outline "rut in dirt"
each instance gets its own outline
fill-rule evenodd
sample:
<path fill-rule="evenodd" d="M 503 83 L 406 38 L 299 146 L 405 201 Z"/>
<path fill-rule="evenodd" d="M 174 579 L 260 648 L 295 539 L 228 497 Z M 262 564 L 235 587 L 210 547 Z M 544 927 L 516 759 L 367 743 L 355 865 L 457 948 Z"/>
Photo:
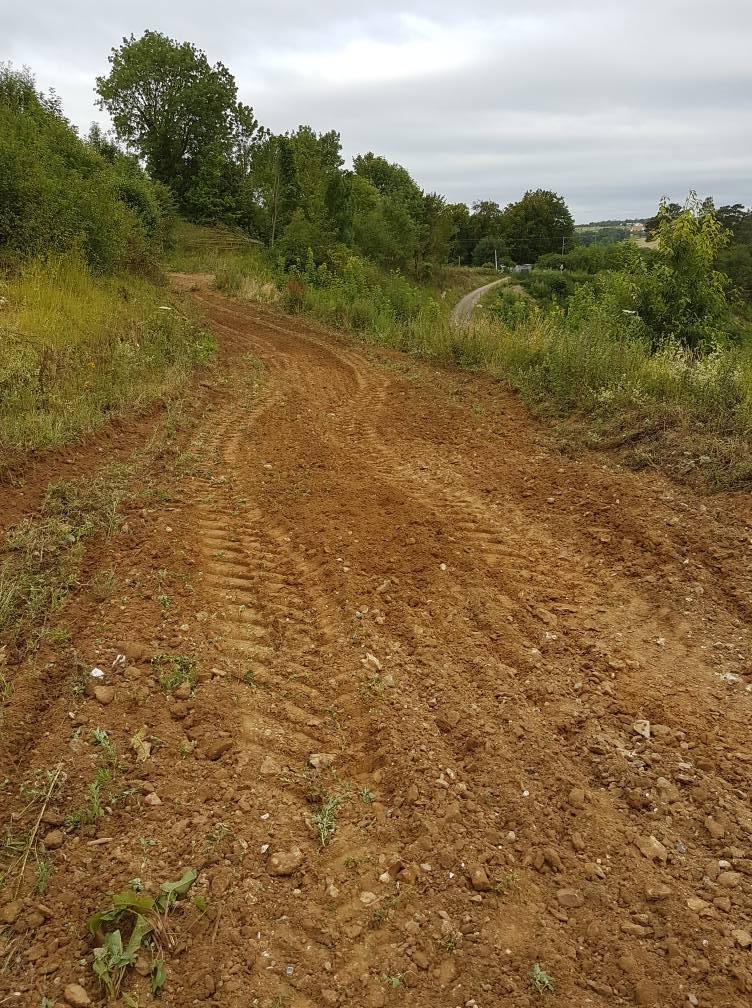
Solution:
<path fill-rule="evenodd" d="M 532 1006 L 549 978 L 551 1005 L 684 1004 L 690 994 L 701 1005 L 742 1008 L 752 991 L 745 920 L 752 908 L 752 817 L 749 810 L 749 509 L 745 499 L 701 500 L 655 477 L 625 473 L 598 456 L 566 459 L 515 399 L 489 380 L 429 367 L 398 354 L 352 348 L 326 332 L 200 288 L 193 293 L 225 349 L 222 384 L 180 449 L 181 465 L 163 475 L 175 503 L 129 518 L 131 542 L 113 546 L 133 585 L 145 585 L 154 567 L 169 568 L 184 589 L 163 613 L 153 601 L 100 608 L 77 627 L 80 649 L 136 637 L 129 666 L 104 710 L 92 697 L 52 704 L 28 767 L 63 757 L 72 779 L 86 780 L 82 755 L 55 746 L 76 723 L 86 734 L 98 723 L 123 741 L 144 721 L 159 741 L 148 764 L 127 771 L 143 776 L 162 804 L 146 808 L 136 793 L 103 824 L 118 848 L 66 841 L 66 881 L 54 890 L 25 990 L 43 996 L 50 957 L 66 983 L 78 975 L 72 964 L 89 954 L 83 935 L 60 924 L 92 912 L 104 879 L 174 876 L 195 863 L 209 910 L 177 931 L 163 1004 L 310 1008 L 326 1006 Z M 150 657 L 168 648 L 194 653 L 202 670 L 195 687 L 165 699 L 149 668 Z"/>

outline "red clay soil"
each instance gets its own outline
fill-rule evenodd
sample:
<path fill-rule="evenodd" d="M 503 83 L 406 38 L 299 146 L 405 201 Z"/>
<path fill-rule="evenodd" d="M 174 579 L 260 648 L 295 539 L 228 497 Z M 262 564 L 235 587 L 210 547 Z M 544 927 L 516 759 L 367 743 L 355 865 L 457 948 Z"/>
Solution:
<path fill-rule="evenodd" d="M 752 1004 L 752 879 L 750 611 L 750 510 L 748 498 L 701 498 L 660 478 L 622 471 L 603 456 L 564 459 L 516 399 L 489 380 L 435 369 L 399 355 L 355 350 L 333 336 L 200 288 L 195 293 L 224 348 L 213 391 L 194 405 L 195 424 L 141 474 L 118 534 L 89 551 L 82 583 L 62 615 L 72 640 L 7 666 L 14 692 L 4 702 L 0 762 L 5 826 L 23 840 L 35 826 L 19 788 L 39 771 L 61 769 L 60 786 L 42 815 L 38 836 L 47 839 L 20 876 L 16 854 L 0 896 L 0 1004 L 106 1003 L 92 971 L 87 918 L 136 878 L 149 893 L 194 867 L 199 877 L 160 938 L 168 974 L 161 1005 L 236 1008 L 586 1006 L 640 1005 L 739 1008 Z M 105 759 L 91 734 L 103 728 L 118 749 L 112 805 L 94 824 L 65 827 Z M 168 693 L 160 683 L 160 653 L 196 659 L 197 682 Z M 143 960 L 125 973 L 120 1004 L 152 1004 Z M 54 872 L 44 895 L 33 892 L 35 858 L 48 857 Z M 107 599 L 85 586 L 101 569 L 115 572 Z M 151 750 L 143 761 L 131 741 L 141 728 Z M 95 697 L 89 669 L 105 670 Z"/>

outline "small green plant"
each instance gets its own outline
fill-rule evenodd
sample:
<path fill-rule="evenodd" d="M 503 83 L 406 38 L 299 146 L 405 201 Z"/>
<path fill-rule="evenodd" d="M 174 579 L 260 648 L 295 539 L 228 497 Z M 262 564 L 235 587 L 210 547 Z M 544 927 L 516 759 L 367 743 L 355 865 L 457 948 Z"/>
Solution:
<path fill-rule="evenodd" d="M 312 822 L 321 846 L 327 846 L 331 841 L 337 829 L 337 815 L 342 805 L 349 799 L 349 794 L 346 790 L 325 797 L 312 816 Z"/>
<path fill-rule="evenodd" d="M 398 989 L 402 986 L 403 980 L 403 974 L 395 974 L 393 975 L 384 977 L 384 981 L 390 988 L 394 990 Z"/>
<path fill-rule="evenodd" d="M 150 973 L 152 994 L 159 995 L 166 981 L 166 970 L 162 949 L 167 933 L 167 917 L 181 897 L 186 895 L 197 878 L 196 869 L 189 869 L 178 881 L 162 883 L 156 897 L 130 889 L 111 895 L 111 906 L 91 916 L 87 923 L 90 934 L 101 936 L 102 943 L 94 949 L 92 969 L 112 1001 L 118 997 L 126 973 L 143 951 L 149 955 L 151 964 Z"/>
<path fill-rule="evenodd" d="M 98 572 L 92 579 L 91 584 L 91 588 L 94 595 L 100 601 L 110 597 L 114 593 L 115 587 L 115 572 L 111 569 L 106 569 Z"/>
<path fill-rule="evenodd" d="M 112 779 L 111 770 L 103 767 L 98 769 L 92 782 L 89 786 L 87 794 L 88 798 L 87 804 L 75 810 L 66 817 L 65 821 L 66 827 L 75 829 L 93 824 L 104 815 L 104 807 L 107 803 L 103 796 L 103 792 Z"/>
<path fill-rule="evenodd" d="M 530 984 L 534 992 L 540 996 L 546 993 L 553 993 L 555 989 L 555 983 L 552 977 L 544 971 L 540 964 L 536 963 L 532 966 L 530 973 Z"/>
<path fill-rule="evenodd" d="M 207 837 L 204 844 L 204 849 L 205 853 L 209 853 L 224 840 L 233 833 L 232 827 L 228 824 L 224 822 L 217 822 Z"/>
<path fill-rule="evenodd" d="M 461 941 L 461 935 L 455 932 L 449 932 L 449 933 L 442 935 L 439 941 L 439 945 L 445 952 L 450 953 L 455 952 Z"/>
<path fill-rule="evenodd" d="M 368 804 L 372 803 L 375 799 L 375 795 L 369 788 L 364 788 L 360 794 L 360 798 L 363 803 Z"/>
<path fill-rule="evenodd" d="M 195 684 L 196 670 L 196 660 L 188 656 L 159 654 L 152 659 L 152 666 L 160 675 L 159 681 L 162 688 L 165 692 L 172 692 L 185 683 L 189 683 L 192 688 Z"/>
<path fill-rule="evenodd" d="M 45 895 L 48 889 L 50 880 L 53 870 L 50 862 L 46 859 L 40 859 L 36 861 L 35 870 L 35 884 L 34 889 L 35 893 L 41 896 Z"/>
<path fill-rule="evenodd" d="M 106 730 L 99 727 L 93 730 L 91 738 L 92 744 L 98 747 L 101 751 L 106 761 L 114 771 L 117 760 L 117 752 Z"/>
<path fill-rule="evenodd" d="M 40 1008 L 55 1008 L 55 1002 L 50 999 L 44 996 L 40 1004 Z"/>

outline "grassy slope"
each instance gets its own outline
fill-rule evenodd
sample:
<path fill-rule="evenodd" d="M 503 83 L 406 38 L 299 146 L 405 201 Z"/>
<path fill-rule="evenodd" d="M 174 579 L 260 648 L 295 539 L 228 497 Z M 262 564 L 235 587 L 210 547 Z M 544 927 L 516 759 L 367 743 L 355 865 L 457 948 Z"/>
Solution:
<path fill-rule="evenodd" d="M 212 357 L 214 343 L 163 284 L 125 274 L 95 278 L 76 257 L 30 261 L 0 283 L 0 433 L 0 463 L 9 464 L 26 452 L 58 446 L 96 429 L 118 412 L 143 408 L 148 403 L 168 397 L 196 364 Z"/>

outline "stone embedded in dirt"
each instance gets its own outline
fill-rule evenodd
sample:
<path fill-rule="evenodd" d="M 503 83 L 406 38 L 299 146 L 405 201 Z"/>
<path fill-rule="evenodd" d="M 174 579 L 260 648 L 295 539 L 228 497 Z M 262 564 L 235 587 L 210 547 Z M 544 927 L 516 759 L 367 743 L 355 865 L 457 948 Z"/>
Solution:
<path fill-rule="evenodd" d="M 270 776 L 275 775 L 281 772 L 281 766 L 272 755 L 266 755 L 262 761 L 259 768 L 259 773 L 264 776 Z"/>
<path fill-rule="evenodd" d="M 136 662 L 144 662 L 150 660 L 151 656 L 150 650 L 144 646 L 131 642 L 124 645 L 120 650 L 129 660 Z"/>
<path fill-rule="evenodd" d="M 712 816 L 708 816 L 705 820 L 705 825 L 712 838 L 716 839 L 720 839 L 724 837 L 726 832 L 725 826 L 716 820 Z"/>
<path fill-rule="evenodd" d="M 456 979 L 457 973 L 457 965 L 453 956 L 442 961 L 439 967 L 438 981 L 441 987 L 445 987 Z"/>
<path fill-rule="evenodd" d="M 661 861 L 665 863 L 667 859 L 667 850 L 663 844 L 659 842 L 655 836 L 651 835 L 648 837 L 639 837 L 634 843 L 646 859 Z"/>
<path fill-rule="evenodd" d="M 297 847 L 293 847 L 289 852 L 278 852 L 272 855 L 267 862 L 267 872 L 274 877 L 288 877 L 295 873 L 302 865 L 304 858 L 303 852 Z"/>
<path fill-rule="evenodd" d="M 425 970 L 429 969 L 430 961 L 426 953 L 419 949 L 416 949 L 412 954 L 412 960 L 420 969 Z"/>
<path fill-rule="evenodd" d="M 586 796 L 583 789 L 576 787 L 569 792 L 568 801 L 569 805 L 576 809 L 580 809 L 584 808 L 586 800 Z"/>
<path fill-rule="evenodd" d="M 469 877 L 472 887 L 477 892 L 489 892 L 492 888 L 492 884 L 485 869 L 481 866 L 476 866 L 470 870 Z"/>
<path fill-rule="evenodd" d="M 364 891 L 359 895 L 360 902 L 367 906 L 372 904 L 378 900 L 378 896 L 374 893 L 370 891 Z"/>
<path fill-rule="evenodd" d="M 717 879 L 717 884 L 723 887 L 730 888 L 738 886 L 742 879 L 742 875 L 740 872 L 730 871 L 722 871 Z"/>
<path fill-rule="evenodd" d="M 67 836 L 62 830 L 51 830 L 44 838 L 44 845 L 46 849 L 51 850 L 57 849 L 63 845 Z"/>
<path fill-rule="evenodd" d="M 210 743 L 204 748 L 204 754 L 207 759 L 211 761 L 218 761 L 222 755 L 232 748 L 233 743 L 231 739 L 221 739 Z"/>
<path fill-rule="evenodd" d="M 557 900 L 561 906 L 570 909 L 575 909 L 584 905 L 585 900 L 583 894 L 578 890 L 570 888 L 564 888 L 557 891 Z"/>
<path fill-rule="evenodd" d="M 634 991 L 634 1000 L 637 1005 L 646 1006 L 651 1006 L 659 1003 L 659 994 L 654 984 L 648 980 L 642 980 L 636 983 Z"/>
<path fill-rule="evenodd" d="M 634 732 L 647 740 L 649 740 L 651 736 L 651 725 L 649 721 L 644 719 L 638 719 L 633 723 L 632 728 Z"/>
<path fill-rule="evenodd" d="M 325 988 L 321 990 L 321 998 L 324 1004 L 332 1006 L 335 1006 L 339 1004 L 339 996 L 336 991 L 330 988 Z"/>
<path fill-rule="evenodd" d="M 91 1004 L 91 999 L 85 989 L 78 984 L 72 983 L 67 985 L 64 989 L 63 995 L 66 1002 L 75 1008 L 83 1008 Z"/>
<path fill-rule="evenodd" d="M 182 683 L 174 690 L 173 695 L 177 700 L 189 700 L 192 694 L 192 688 L 190 682 L 187 681 Z"/>
<path fill-rule="evenodd" d="M 13 901 L 4 905 L 0 910 L 0 923 L 7 924 L 14 924 L 21 912 L 21 904 L 17 901 Z"/>
<path fill-rule="evenodd" d="M 709 908 L 709 904 L 704 900 L 698 897 L 689 897 L 686 901 L 687 907 L 694 912 L 701 913 Z"/>
<path fill-rule="evenodd" d="M 575 851 L 579 852 L 583 852 L 586 846 L 584 840 L 579 832 L 575 832 L 571 834 L 571 842 L 573 847 Z"/>
<path fill-rule="evenodd" d="M 660 901 L 665 899 L 672 895 L 672 889 L 667 885 L 658 883 L 647 887 L 645 891 L 646 898 L 650 901 Z"/>
<path fill-rule="evenodd" d="M 316 770 L 321 770 L 330 768 L 335 761 L 336 755 L 332 753 L 311 753 L 308 759 L 309 765 Z"/>
<path fill-rule="evenodd" d="M 147 794 L 144 798 L 144 803 L 150 806 L 158 806 L 162 804 L 161 800 L 158 795 L 154 792 Z"/>
<path fill-rule="evenodd" d="M 752 935 L 749 931 L 741 929 L 736 929 L 731 932 L 732 936 L 741 947 L 746 949 L 752 946 Z"/>
<path fill-rule="evenodd" d="M 412 783 L 407 789 L 405 793 L 405 800 L 410 803 L 413 803 L 417 801 L 419 796 L 419 790 L 416 784 Z"/>
<path fill-rule="evenodd" d="M 93 694 L 95 698 L 100 704 L 105 705 L 111 704 L 115 696 L 115 690 L 114 686 L 102 684 L 96 684 L 93 689 Z"/>
<path fill-rule="evenodd" d="M 369 652 L 367 652 L 363 661 L 366 666 L 376 672 L 380 672 L 383 670 L 383 666 L 380 660 L 376 656 Z"/>

